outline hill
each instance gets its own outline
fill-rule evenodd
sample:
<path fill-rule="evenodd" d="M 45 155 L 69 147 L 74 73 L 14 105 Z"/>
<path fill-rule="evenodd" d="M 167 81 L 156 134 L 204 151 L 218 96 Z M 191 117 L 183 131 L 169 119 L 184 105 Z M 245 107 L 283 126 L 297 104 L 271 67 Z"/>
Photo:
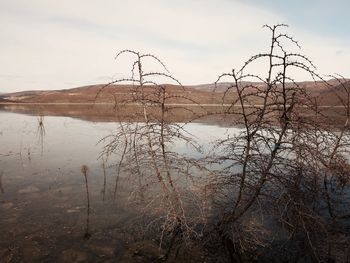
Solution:
<path fill-rule="evenodd" d="M 101 84 L 99 85 L 93 85 L 64 90 L 44 91 L 37 91 L 19 92 L 8 94 L 7 93 L 5 98 L 22 103 L 109 103 L 120 102 L 124 100 L 132 100 L 132 96 L 134 93 L 134 86 L 130 85 L 111 85 L 107 87 L 103 87 L 106 86 Z M 210 92 L 206 90 L 197 89 L 192 87 L 183 87 L 176 85 L 171 85 L 168 84 L 164 85 L 167 95 L 169 98 L 168 103 L 193 103 L 193 101 L 199 101 L 202 103 L 221 103 L 222 99 L 221 95 Z M 144 86 L 144 92 L 150 94 L 154 92 L 154 86 Z"/>
<path fill-rule="evenodd" d="M 84 103 L 88 104 L 97 103 L 110 103 L 121 102 L 126 100 L 131 101 L 136 88 L 131 85 L 111 85 L 106 87 L 102 84 L 98 85 L 92 85 L 63 90 L 43 91 L 25 91 L 5 94 L 1 96 L 0 102 L 35 103 L 47 103 L 51 104 L 60 103 L 75 103 L 79 104 Z M 222 104 L 225 92 L 233 83 L 227 83 L 195 85 L 182 87 L 177 85 L 164 84 L 166 95 L 168 98 L 167 103 L 193 104 L 194 101 L 203 104 Z M 350 88 L 350 80 L 341 85 L 335 80 L 330 80 L 327 85 L 323 82 L 299 82 L 298 85 L 304 88 L 309 95 L 319 99 L 321 105 L 334 106 L 341 104 L 338 98 L 343 98 L 347 96 L 344 87 Z M 241 85 L 249 86 L 245 92 L 250 92 L 253 86 L 262 89 L 266 88 L 265 83 L 253 82 L 245 82 Z M 144 86 L 144 92 L 152 99 L 155 95 L 149 95 L 155 92 L 154 86 Z M 230 103 L 229 99 L 237 97 L 235 88 L 229 90 L 230 96 L 225 99 L 224 103 Z M 252 102 L 259 104 L 259 99 Z M 290 82 L 287 86 L 293 85 Z"/>
<path fill-rule="evenodd" d="M 2 98 L 0 95 L 0 103 L 12 103 L 15 102 L 8 99 Z"/>

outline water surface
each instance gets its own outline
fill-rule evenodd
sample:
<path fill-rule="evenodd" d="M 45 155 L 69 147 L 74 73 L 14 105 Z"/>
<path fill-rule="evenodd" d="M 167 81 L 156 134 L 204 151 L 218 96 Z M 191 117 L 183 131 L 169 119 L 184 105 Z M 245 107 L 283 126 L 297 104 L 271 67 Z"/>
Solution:
<path fill-rule="evenodd" d="M 114 197 L 118 155 L 112 156 L 108 159 L 100 157 L 104 143 L 97 143 L 103 138 L 115 132 L 119 124 L 111 122 L 91 122 L 73 118 L 56 116 L 40 117 L 0 111 L 0 237 L 0 254 L 1 262 L 128 262 L 148 262 L 161 261 L 164 251 L 158 249 L 158 240 L 147 239 L 143 233 L 137 206 L 130 202 L 130 195 L 133 190 L 133 182 L 122 174 L 119 180 L 117 198 Z M 200 154 L 186 144 L 176 142 L 173 146 L 174 151 L 199 158 L 211 148 L 210 142 L 217 138 L 227 136 L 227 128 L 197 123 L 186 125 L 189 134 L 199 141 L 204 151 Z M 192 251 L 190 256 L 184 256 L 183 261 L 200 261 L 205 258 L 204 251 Z M 88 165 L 87 180 L 89 189 L 90 211 L 88 207 L 85 178 L 81 170 L 82 165 Z"/>

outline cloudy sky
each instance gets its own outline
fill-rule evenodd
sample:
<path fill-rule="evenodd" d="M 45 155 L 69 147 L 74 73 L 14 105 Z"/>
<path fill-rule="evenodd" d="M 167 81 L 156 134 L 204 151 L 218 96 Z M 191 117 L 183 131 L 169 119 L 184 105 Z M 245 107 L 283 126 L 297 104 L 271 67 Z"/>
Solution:
<path fill-rule="evenodd" d="M 114 57 L 118 51 L 126 48 L 156 54 L 166 63 L 171 73 L 184 84 L 213 83 L 219 74 L 240 66 L 250 55 L 266 51 L 268 47 L 269 35 L 266 29 L 262 29 L 262 24 L 289 23 L 288 32 L 300 42 L 303 53 L 307 54 L 315 63 L 320 74 L 339 73 L 350 78 L 350 21 L 348 17 L 350 5 L 348 0 L 307 0 L 180 0 L 94 0 L 62 0 L 58 1 L 38 0 L 0 0 L 0 92 L 41 89 L 62 89 L 97 83 L 106 83 L 114 78 L 124 76 L 128 67 L 127 57 L 115 62 Z M 303 75 L 295 75 L 301 79 Z"/>

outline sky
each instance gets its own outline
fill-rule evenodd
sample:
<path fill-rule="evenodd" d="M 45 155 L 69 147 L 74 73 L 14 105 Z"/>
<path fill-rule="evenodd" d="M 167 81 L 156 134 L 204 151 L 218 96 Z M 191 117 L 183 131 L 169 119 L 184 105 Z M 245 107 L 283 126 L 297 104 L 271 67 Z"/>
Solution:
<path fill-rule="evenodd" d="M 302 48 L 300 52 L 307 55 L 317 67 L 317 72 L 322 75 L 337 73 L 350 78 L 350 21 L 347 16 L 350 9 L 350 1 L 346 0 L 296 0 L 292 1 L 282 0 L 136 0 L 125 1 L 119 0 L 62 0 L 58 1 L 38 0 L 0 0 L 0 92 L 11 92 L 25 90 L 40 90 L 63 89 L 99 83 L 106 83 L 115 79 L 129 76 L 131 57 L 125 56 L 115 61 L 115 56 L 118 51 L 125 49 L 154 54 L 164 62 L 171 73 L 185 85 L 213 83 L 221 73 L 240 67 L 251 55 L 268 51 L 270 33 L 261 26 L 265 24 L 285 23 L 290 27 L 284 30 L 298 40 Z M 259 73 L 267 69 L 261 64 L 251 69 Z M 293 72 L 293 77 L 303 80 L 307 77 L 301 73 Z M 153 69 L 156 65 L 145 64 Z"/>

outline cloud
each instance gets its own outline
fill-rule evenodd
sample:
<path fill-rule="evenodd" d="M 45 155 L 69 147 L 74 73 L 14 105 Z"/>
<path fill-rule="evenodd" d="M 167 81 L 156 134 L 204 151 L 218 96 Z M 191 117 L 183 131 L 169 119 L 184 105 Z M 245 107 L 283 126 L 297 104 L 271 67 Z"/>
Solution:
<path fill-rule="evenodd" d="M 0 88 L 9 91 L 24 89 L 50 89 L 71 88 L 70 83 L 75 83 L 79 86 L 107 81 L 108 76 L 121 76 L 130 72 L 126 65 L 130 60 L 124 58 L 116 62 L 113 58 L 117 51 L 127 48 L 155 54 L 165 61 L 172 73 L 185 84 L 192 84 L 213 82 L 219 74 L 234 67 L 238 68 L 251 55 L 268 49 L 269 33 L 262 29 L 262 25 L 268 23 L 289 22 L 287 18 L 279 13 L 240 1 L 215 0 L 202 0 L 186 1 L 182 0 L 164 1 L 157 0 L 141 1 L 102 0 L 98 2 L 90 0 L 53 1 L 35 0 L 29 2 L 22 0 L 14 0 L 0 3 L 0 58 L 0 72 L 7 75 L 22 75 L 22 79 L 10 79 L 0 78 Z M 342 74 L 348 75 L 346 64 L 349 59 L 349 48 L 337 38 L 317 35 L 291 25 L 290 32 L 299 39 L 303 45 L 305 53 L 315 60 L 322 72 L 338 71 Z M 342 56 L 336 55 L 336 50 L 344 50 Z M 107 76 L 103 80 L 100 76 Z"/>

